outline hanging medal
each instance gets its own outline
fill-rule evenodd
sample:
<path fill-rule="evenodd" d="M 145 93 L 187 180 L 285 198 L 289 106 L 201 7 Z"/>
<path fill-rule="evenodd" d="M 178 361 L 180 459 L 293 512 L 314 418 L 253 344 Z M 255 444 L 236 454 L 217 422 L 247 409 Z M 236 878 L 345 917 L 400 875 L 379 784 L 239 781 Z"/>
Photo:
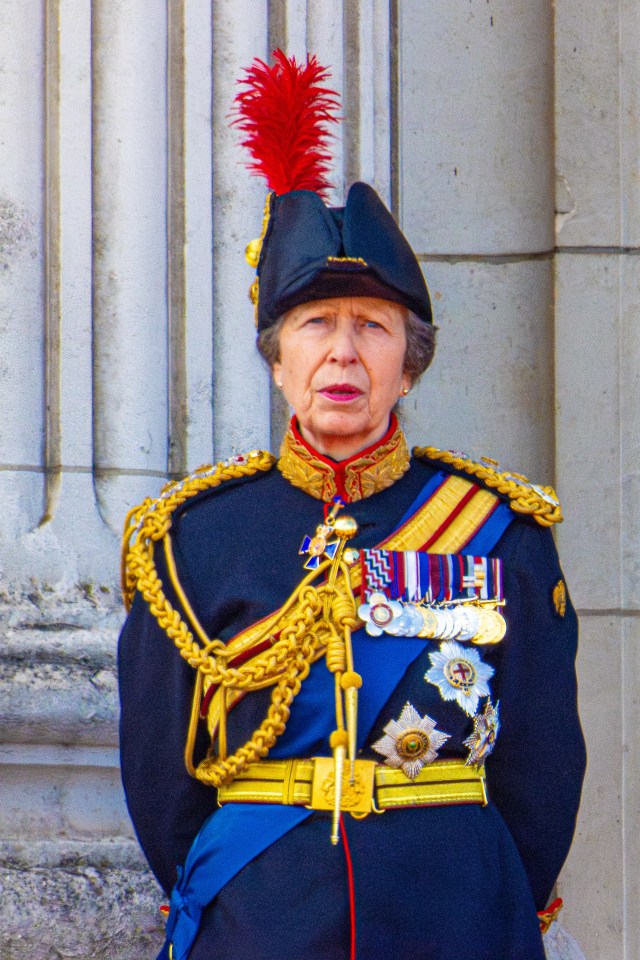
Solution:
<path fill-rule="evenodd" d="M 363 582 L 363 602 L 357 610 L 369 636 L 379 636 L 383 633 L 395 636 L 420 637 L 435 640 L 455 640 L 476 645 L 485 645 L 499 643 L 506 634 L 506 622 L 500 610 L 505 604 L 502 586 L 502 563 L 500 559 L 466 555 L 438 555 L 415 551 L 391 551 L 377 548 L 362 550 Z"/>
<path fill-rule="evenodd" d="M 336 495 L 333 499 L 333 506 L 326 516 L 325 522 L 317 526 L 314 536 L 305 535 L 299 550 L 299 555 L 309 555 L 304 565 L 304 569 L 313 570 L 318 568 L 324 558 L 331 559 L 335 556 L 339 543 L 339 538 L 330 539 L 334 534 L 334 524 L 339 510 L 344 506 L 344 501 Z"/>
<path fill-rule="evenodd" d="M 358 616 L 365 624 L 366 632 L 372 636 L 379 636 L 384 632 L 388 632 L 394 621 L 402 617 L 403 607 L 400 602 L 389 600 L 383 592 L 375 592 L 370 595 L 369 602 L 358 607 Z"/>

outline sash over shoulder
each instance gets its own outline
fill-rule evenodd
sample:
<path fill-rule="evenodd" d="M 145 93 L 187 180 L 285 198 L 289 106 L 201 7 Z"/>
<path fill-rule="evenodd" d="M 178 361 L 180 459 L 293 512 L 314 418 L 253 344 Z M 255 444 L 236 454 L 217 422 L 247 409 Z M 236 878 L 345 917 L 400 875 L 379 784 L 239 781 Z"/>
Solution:
<path fill-rule="evenodd" d="M 302 682 L 319 705 L 332 702 L 331 674 L 325 670 L 308 677 L 311 664 L 326 654 L 332 637 L 325 621 L 328 561 L 307 575 L 281 607 L 224 643 L 207 635 L 181 586 L 171 547 L 171 528 L 174 515 L 187 500 L 231 481 L 270 471 L 276 461 L 269 453 L 254 451 L 248 455 L 199 470 L 182 482 L 167 484 L 158 500 L 147 500 L 128 514 L 123 549 L 123 593 L 129 606 L 137 589 L 162 628 L 197 674 L 190 727 L 184 751 L 188 772 L 213 786 L 231 783 L 247 766 L 270 753 L 275 759 L 280 755 L 277 739 L 286 724 L 289 739 L 310 718 L 288 713 Z M 378 546 L 388 551 L 426 551 L 436 554 L 488 554 L 517 514 L 529 515 L 545 526 L 562 518 L 551 488 L 539 488 L 517 475 L 501 474 L 486 461 L 479 462 L 427 448 L 414 451 L 415 458 L 433 462 L 437 469 L 390 535 Z M 231 804 L 216 811 L 198 834 L 173 894 L 165 950 L 171 948 L 176 959 L 185 957 L 195 937 L 202 911 L 239 870 L 311 814 L 303 807 Z M 353 597 L 361 590 L 361 563 L 341 561 L 338 579 L 331 588 L 347 612 L 339 615 L 338 630 L 352 624 L 354 659 L 370 696 L 358 720 L 358 743 L 362 745 L 382 707 L 409 666 L 423 650 L 423 642 L 406 638 L 399 645 L 391 638 L 377 639 L 375 654 L 357 622 Z M 226 756 L 226 715 L 247 691 L 273 686 L 272 707 L 251 740 L 231 757 Z M 211 756 L 195 767 L 192 755 L 198 719 L 206 717 L 212 742 L 218 740 L 218 758 Z M 154 549 L 161 544 L 177 607 L 171 603 L 155 570 Z M 293 640 L 298 617 L 317 619 L 301 652 L 306 665 L 301 673 L 300 644 Z M 260 831 L 255 830 L 255 818 L 260 817 Z M 310 589 L 316 598 L 309 609 Z M 395 648 L 384 655 L 387 643 Z"/>

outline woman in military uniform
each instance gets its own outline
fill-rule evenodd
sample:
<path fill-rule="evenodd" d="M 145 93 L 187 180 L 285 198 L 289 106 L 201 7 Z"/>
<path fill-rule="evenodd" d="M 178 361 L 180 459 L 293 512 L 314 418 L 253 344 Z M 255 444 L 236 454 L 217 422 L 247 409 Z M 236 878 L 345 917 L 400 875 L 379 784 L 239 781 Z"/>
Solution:
<path fill-rule="evenodd" d="M 143 850 L 171 902 L 163 957 L 185 960 L 388 958 L 437 960 L 543 960 L 544 951 L 537 913 L 545 908 L 572 839 L 584 767 L 584 746 L 577 716 L 575 676 L 576 623 L 549 528 L 562 517 L 554 492 L 465 457 L 425 447 L 409 452 L 393 408 L 432 359 L 434 338 L 430 298 L 417 259 L 374 190 L 360 182 L 351 188 L 344 208 L 329 209 L 315 190 L 295 189 L 269 195 L 254 291 L 259 346 L 294 413 L 278 459 L 258 450 L 199 471 L 132 511 L 125 535 L 125 598 L 132 608 L 120 641 L 122 768 L 128 804 Z"/>

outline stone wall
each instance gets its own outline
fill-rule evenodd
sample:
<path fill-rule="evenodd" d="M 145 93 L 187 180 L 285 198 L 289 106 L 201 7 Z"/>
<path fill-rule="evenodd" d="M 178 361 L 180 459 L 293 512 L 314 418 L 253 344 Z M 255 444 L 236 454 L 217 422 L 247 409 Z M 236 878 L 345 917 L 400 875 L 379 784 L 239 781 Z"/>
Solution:
<path fill-rule="evenodd" d="M 0 941 L 6 960 L 107 957 L 118 960 L 152 957 L 161 941 L 160 892 L 145 867 L 129 825 L 118 777 L 115 645 L 122 614 L 117 591 L 119 533 L 126 510 L 164 482 L 203 462 L 256 446 L 276 446 L 287 416 L 254 352 L 244 245 L 259 232 L 265 190 L 245 175 L 226 118 L 240 69 L 277 45 L 302 57 L 308 49 L 333 66 L 333 84 L 343 93 L 345 118 L 336 150 L 335 203 L 352 180 L 367 179 L 393 207 L 425 267 L 440 330 L 440 349 L 432 369 L 403 404 L 409 440 L 487 454 L 541 482 L 556 482 L 568 518 L 558 537 L 573 595 L 582 615 L 581 700 L 591 762 L 576 840 L 558 887 L 567 904 L 565 919 L 591 960 L 640 960 L 637 759 L 638 569 L 638 275 L 638 0 L 618 0 L 594 7 L 588 0 L 97 0 L 5 0 L 0 6 L 0 587 Z"/>

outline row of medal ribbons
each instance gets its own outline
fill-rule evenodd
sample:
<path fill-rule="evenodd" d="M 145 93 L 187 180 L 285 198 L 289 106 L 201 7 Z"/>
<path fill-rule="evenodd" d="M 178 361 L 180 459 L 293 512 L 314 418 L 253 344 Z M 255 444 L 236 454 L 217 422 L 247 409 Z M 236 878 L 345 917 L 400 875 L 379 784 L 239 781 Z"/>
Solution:
<path fill-rule="evenodd" d="M 418 636 L 427 638 L 466 641 L 481 645 L 499 642 L 505 636 L 506 624 L 498 608 L 504 605 L 502 581 L 502 564 L 500 559 L 466 555 L 440 555 L 414 551 L 388 551 L 381 549 L 361 550 L 363 594 L 365 601 L 358 609 L 358 615 L 370 635 L 375 636 L 385 633 L 397 636 Z"/>

